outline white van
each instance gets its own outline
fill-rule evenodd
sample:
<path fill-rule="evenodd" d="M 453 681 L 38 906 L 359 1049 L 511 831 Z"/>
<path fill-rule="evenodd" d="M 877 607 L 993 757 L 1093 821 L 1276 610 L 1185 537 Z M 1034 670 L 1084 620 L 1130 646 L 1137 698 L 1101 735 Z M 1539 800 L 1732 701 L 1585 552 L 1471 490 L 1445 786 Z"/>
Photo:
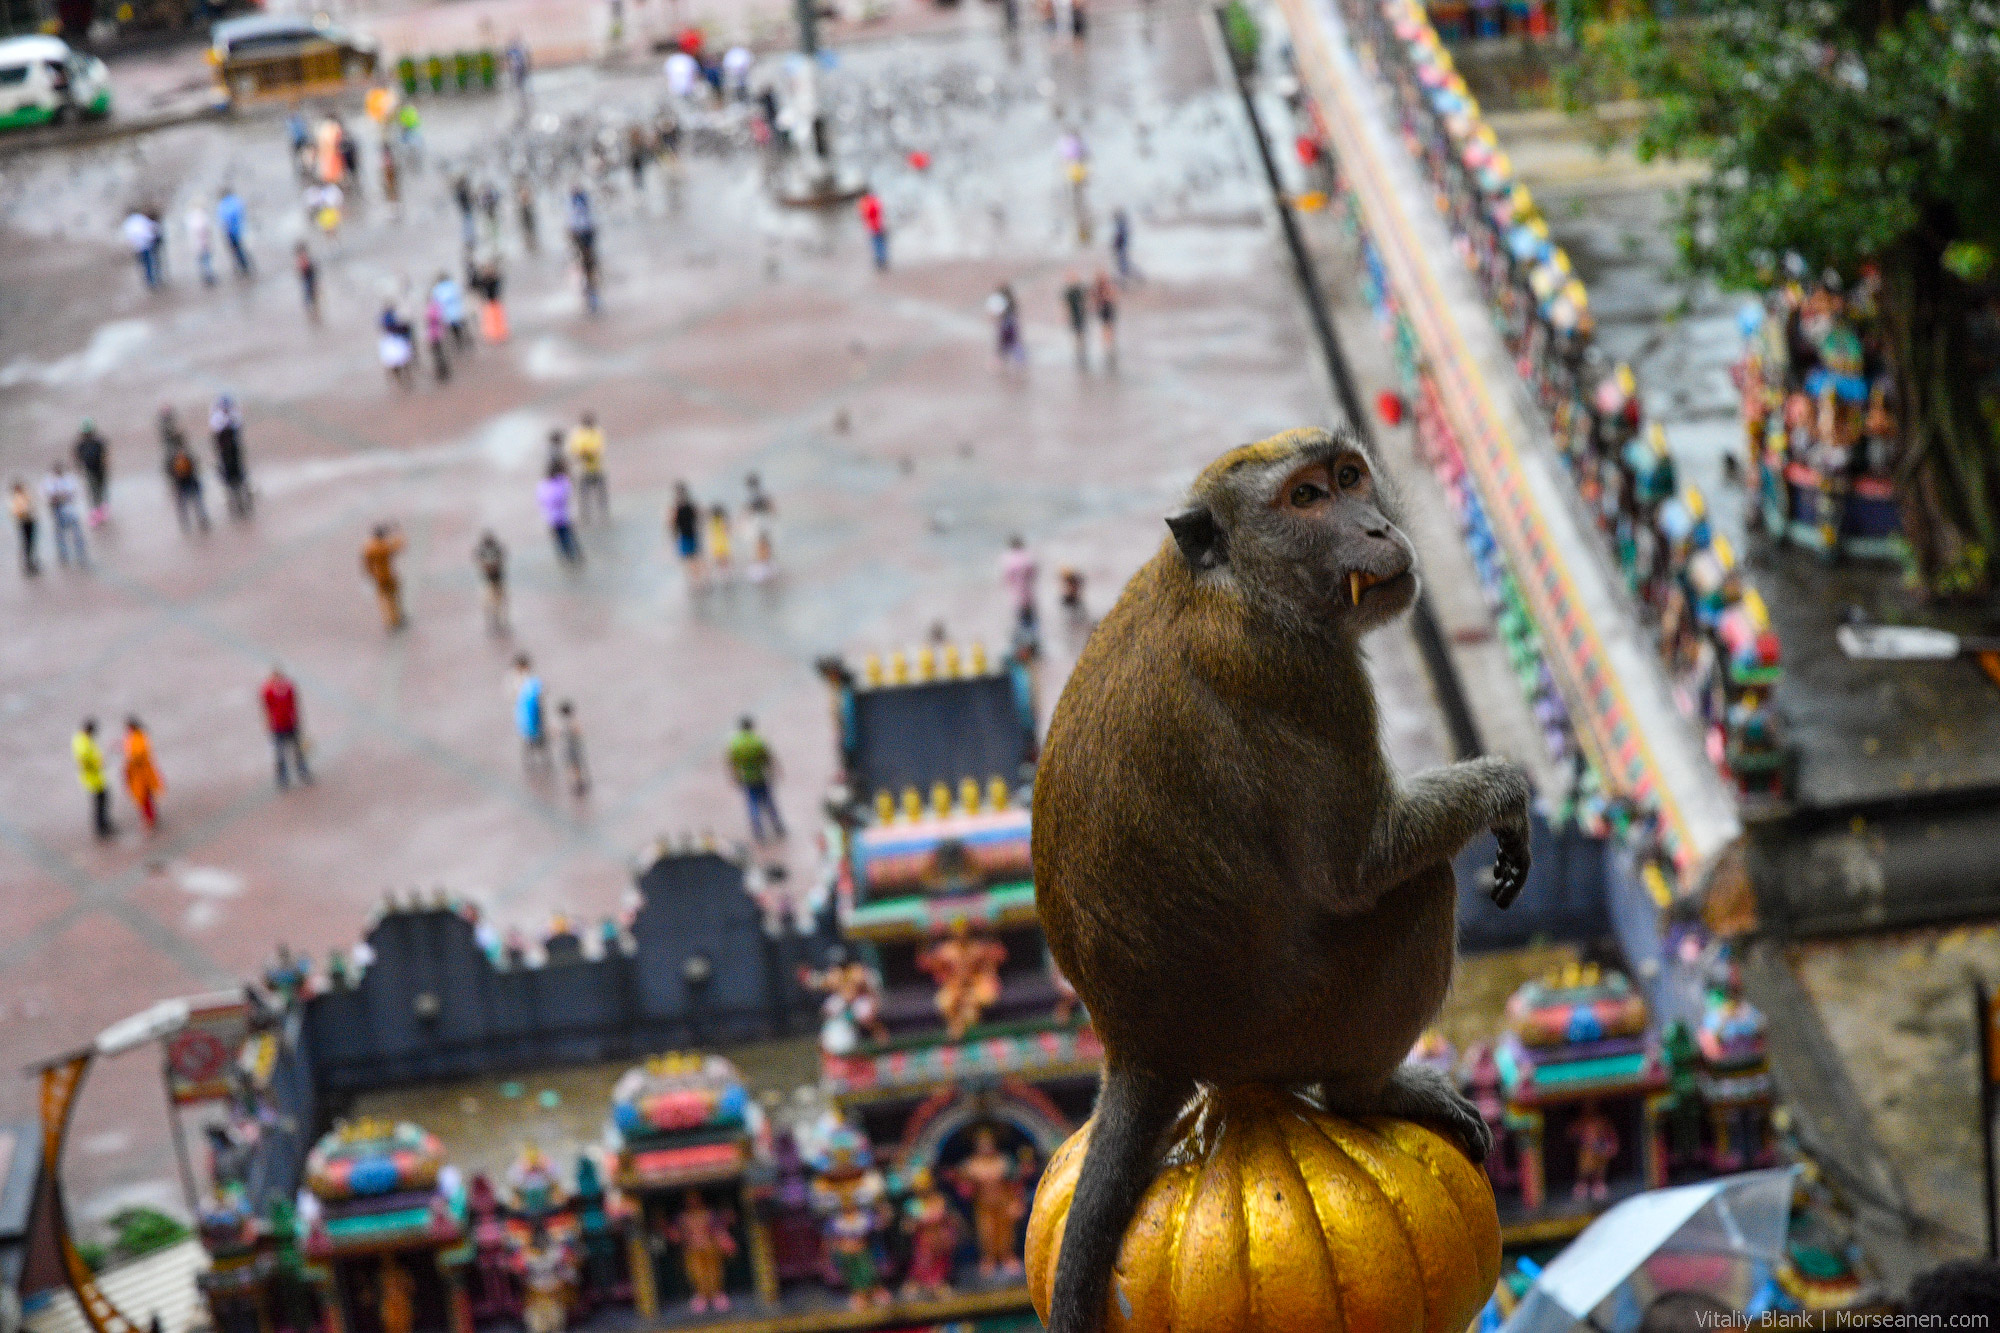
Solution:
<path fill-rule="evenodd" d="M 65 41 L 52 36 L 34 35 L 0 40 L 0 129 L 64 122 L 84 116 L 103 117 L 112 110 L 108 72 L 101 59 L 72 50 Z"/>

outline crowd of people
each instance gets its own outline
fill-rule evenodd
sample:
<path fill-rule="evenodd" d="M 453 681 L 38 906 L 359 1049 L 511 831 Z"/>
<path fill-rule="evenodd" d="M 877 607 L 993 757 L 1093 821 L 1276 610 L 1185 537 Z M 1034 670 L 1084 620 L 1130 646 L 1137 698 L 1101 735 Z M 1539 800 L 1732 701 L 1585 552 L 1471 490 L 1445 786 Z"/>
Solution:
<path fill-rule="evenodd" d="M 396 386 L 451 385 L 456 370 L 510 337 L 501 255 L 538 253 L 550 232 L 543 215 L 551 165 L 559 177 L 557 216 L 587 313 L 602 308 L 598 204 L 628 188 L 642 201 L 651 175 L 661 176 L 676 208 L 683 179 L 683 126 L 723 108 L 746 119 L 767 159 L 810 142 L 820 128 L 792 122 L 780 78 L 762 77 L 748 49 L 710 50 L 691 32 L 678 43 L 665 68 L 668 97 L 653 114 L 566 140 L 551 162 L 507 152 L 432 166 L 457 232 L 459 262 L 439 267 L 428 283 L 399 278 L 383 295 L 374 325 L 380 363 Z M 397 221 L 413 175 L 426 169 L 421 118 L 389 88 L 372 91 L 359 130 L 335 112 L 288 119 L 289 163 L 304 211 L 288 243 L 305 313 L 317 321 L 323 297 L 322 264 L 338 257 L 346 212 L 364 199 Z M 592 790 L 579 702 L 550 692 L 531 655 L 513 646 L 509 548 L 487 527 L 471 550 L 486 628 L 509 645 L 508 708 L 530 780 L 560 784 L 579 801 Z M 740 581 L 759 586 L 777 577 L 777 507 L 758 472 L 749 472 L 738 495 L 698 497 L 687 481 L 676 481 L 663 517 L 665 536 L 692 591 L 705 594 Z M 207 441 L 181 405 L 164 403 L 156 416 L 162 468 L 177 524 L 191 538 L 210 532 L 218 517 L 216 487 L 229 518 L 248 521 L 254 511 L 242 407 L 225 391 L 207 408 Z M 48 547 L 63 566 L 89 567 L 88 532 L 109 520 L 111 443 L 87 420 L 69 452 L 37 487 L 17 476 L 9 487 L 25 574 L 39 574 Z M 585 410 L 568 428 L 551 430 L 527 500 L 547 527 L 559 569 L 582 570 L 591 526 L 611 523 L 609 440 L 595 414 Z M 1135 281 L 1130 220 L 1122 209 L 1111 214 L 1104 265 L 1073 268 L 1058 289 L 1057 310 L 1071 332 L 1078 367 L 1116 370 L 1120 289 Z M 75 763 L 99 837 L 113 837 L 108 748 L 120 748 L 125 790 L 146 829 L 158 827 L 165 786 L 147 729 L 133 717 L 116 747 L 99 743 L 96 719 L 87 719 L 72 738 Z M 179 214 L 188 272 L 213 287 L 231 266 L 240 280 L 258 279 L 248 203 L 234 184 Z M 761 844 L 786 835 L 772 788 L 780 770 L 769 744 L 746 715 L 725 746 L 726 771 L 743 796 L 752 839 Z M 257 691 L 279 790 L 313 781 L 298 685 L 275 666 Z M 389 519 L 371 526 L 359 554 L 360 571 L 375 594 L 386 633 L 401 635 L 411 626 L 402 567 L 409 544 L 399 523 Z M 1004 559 L 1018 655 L 1037 653 L 1037 564 L 1017 536 Z M 143 204 L 127 216 L 121 230 L 149 291 L 168 284 L 166 210 Z M 1022 307 L 1011 283 L 1001 285 L 990 301 L 1003 367 L 1026 364 Z M 890 211 L 882 196 L 869 189 L 853 214 L 878 271 L 889 265 Z M 1069 127 L 1056 152 L 1075 191 L 1079 239 L 1091 234 L 1081 187 L 1088 155 L 1079 132 Z M 527 61 L 510 50 L 509 75 L 518 99 L 517 136 L 530 124 Z M 1065 617 L 1083 625 L 1081 574 L 1061 570 Z M 1081 37 L 1082 5 L 1060 10 Z"/>
<path fill-rule="evenodd" d="M 667 529 L 691 587 L 698 589 L 729 583 L 734 577 L 733 557 L 739 549 L 745 554 L 744 572 L 752 584 L 766 583 L 775 573 L 775 530 L 776 508 L 757 473 L 745 475 L 745 498 L 738 517 L 732 519 L 728 506 L 717 501 L 703 510 L 684 481 L 677 481 L 666 517 Z"/>
<path fill-rule="evenodd" d="M 84 419 L 67 458 L 55 458 L 37 489 L 18 475 L 8 481 L 10 511 L 16 524 L 23 576 L 34 577 L 41 573 L 43 517 L 60 566 L 84 571 L 90 567 L 86 529 L 102 528 L 110 519 L 111 446 L 92 419 Z M 162 406 L 159 417 L 164 469 L 177 516 L 183 530 L 210 530 L 200 465 L 171 404 Z M 233 397 L 226 392 L 218 397 L 208 414 L 215 473 L 224 487 L 231 516 L 248 519 L 253 504 L 243 446 L 241 414 Z"/>

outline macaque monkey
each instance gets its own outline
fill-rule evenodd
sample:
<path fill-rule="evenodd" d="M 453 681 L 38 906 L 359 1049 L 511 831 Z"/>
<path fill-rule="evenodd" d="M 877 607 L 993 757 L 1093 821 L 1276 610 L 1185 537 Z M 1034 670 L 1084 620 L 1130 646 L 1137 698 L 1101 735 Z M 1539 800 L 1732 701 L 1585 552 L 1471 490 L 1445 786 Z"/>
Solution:
<path fill-rule="evenodd" d="M 1100 1327 L 1122 1234 L 1157 1169 L 1162 1136 L 1197 1086 L 1261 1083 L 1307 1088 L 1333 1112 L 1441 1122 L 1483 1161 L 1491 1131 L 1444 1074 L 1403 1060 L 1444 1000 L 1454 959 L 1456 886 L 1449 860 L 1479 832 L 1493 830 L 1499 845 L 1491 896 L 1507 907 L 1527 877 L 1530 783 L 1516 763 L 1480 757 L 1399 781 L 1382 751 L 1375 701 L 1359 640 L 1411 606 L 1419 589 L 1414 554 L 1371 456 L 1351 431 L 1296 430 L 1228 452 L 1197 477 L 1189 506 L 1166 520 L 1172 533 L 1091 636 L 1055 710 L 1034 791 L 1033 850 L 1038 908 L 1053 956 L 1089 1010 L 1106 1052 L 1095 1126 L 1065 1229 L 1052 1298 L 1050 1333 L 1092 1333 Z"/>

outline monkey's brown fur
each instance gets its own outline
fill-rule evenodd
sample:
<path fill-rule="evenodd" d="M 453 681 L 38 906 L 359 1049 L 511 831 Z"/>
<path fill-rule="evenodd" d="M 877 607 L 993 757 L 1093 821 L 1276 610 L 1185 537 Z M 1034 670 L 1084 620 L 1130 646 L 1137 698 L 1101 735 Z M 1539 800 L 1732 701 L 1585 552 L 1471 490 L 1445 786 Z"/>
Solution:
<path fill-rule="evenodd" d="M 1065 1234 L 1051 1314 L 1052 1333 L 1087 1333 L 1098 1326 L 1121 1233 L 1154 1171 L 1157 1138 L 1196 1082 L 1313 1085 L 1333 1109 L 1442 1119 L 1482 1158 L 1488 1144 L 1484 1123 L 1447 1081 L 1401 1062 L 1446 995 L 1454 953 L 1455 887 L 1449 860 L 1474 834 L 1491 827 L 1502 841 L 1494 894 L 1505 906 L 1525 879 L 1528 784 L 1518 766 L 1492 758 L 1459 763 L 1400 784 L 1381 750 L 1374 696 L 1357 640 L 1407 608 L 1417 595 L 1414 556 L 1363 445 L 1353 435 L 1299 430 L 1229 452 L 1199 475 L 1190 508 L 1168 520 L 1174 531 L 1093 634 L 1057 706 L 1036 779 L 1033 838 L 1038 908 L 1054 957 L 1085 1002 L 1107 1051 L 1097 1126 Z"/>

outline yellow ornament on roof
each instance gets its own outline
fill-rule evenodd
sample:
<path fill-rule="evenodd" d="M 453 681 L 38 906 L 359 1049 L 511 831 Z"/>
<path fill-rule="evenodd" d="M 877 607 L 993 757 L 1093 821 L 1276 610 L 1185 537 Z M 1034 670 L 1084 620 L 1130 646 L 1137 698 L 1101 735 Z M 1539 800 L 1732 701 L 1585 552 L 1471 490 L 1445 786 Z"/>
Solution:
<path fill-rule="evenodd" d="M 1183 1117 L 1166 1160 L 1126 1231 L 1106 1309 L 1105 1333 L 1166 1333 L 1170 1330 L 1228 1330 L 1232 1333 L 1350 1333 L 1394 1329 L 1412 1333 L 1461 1333 L 1491 1295 L 1500 1272 L 1499 1230 L 1493 1195 L 1484 1173 L 1447 1139 L 1413 1123 L 1383 1119 L 1349 1121 L 1326 1113 L 1297 1094 L 1263 1086 L 1204 1093 Z M 1071 1137 L 1052 1159 L 1037 1192 L 1025 1249 L 1029 1288 L 1037 1313 L 1047 1318 L 1057 1256 L 1094 1120 Z"/>

